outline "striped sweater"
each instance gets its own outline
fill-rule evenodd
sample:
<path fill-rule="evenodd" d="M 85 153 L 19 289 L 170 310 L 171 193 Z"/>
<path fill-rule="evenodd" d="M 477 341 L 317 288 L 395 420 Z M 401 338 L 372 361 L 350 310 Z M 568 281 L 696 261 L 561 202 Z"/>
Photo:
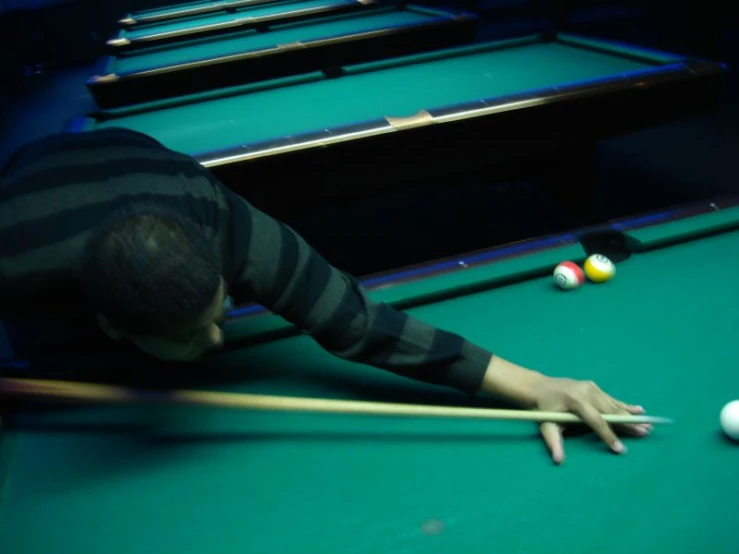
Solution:
<path fill-rule="evenodd" d="M 425 324 L 385 304 L 373 302 L 355 279 L 331 265 L 291 228 L 259 210 L 227 188 L 191 157 L 169 150 L 150 137 L 123 129 L 109 129 L 87 133 L 51 135 L 29 144 L 17 151 L 0 170 L 0 318 L 81 318 L 91 321 L 80 277 L 81 256 L 87 236 L 97 223 L 125 202 L 139 199 L 161 203 L 189 217 L 209 236 L 221 255 L 229 293 L 237 303 L 256 302 L 311 336 L 324 349 L 341 358 L 370 365 L 425 382 L 451 386 L 470 393 L 477 391 L 492 354 L 455 334 Z"/>

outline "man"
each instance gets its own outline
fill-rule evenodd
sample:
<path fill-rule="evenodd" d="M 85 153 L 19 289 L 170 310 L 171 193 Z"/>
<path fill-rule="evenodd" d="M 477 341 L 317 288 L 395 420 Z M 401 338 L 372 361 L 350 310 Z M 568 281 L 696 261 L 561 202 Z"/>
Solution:
<path fill-rule="evenodd" d="M 450 386 L 467 393 L 490 394 L 527 409 L 573 412 L 583 418 L 616 454 L 626 450 L 601 414 L 642 413 L 642 408 L 617 401 L 591 383 L 548 377 L 508 362 L 450 332 L 428 326 L 386 305 L 372 302 L 355 279 L 331 266 L 289 227 L 264 214 L 226 188 L 192 158 L 169 150 L 148 136 L 119 128 L 86 133 L 52 135 L 27 145 L 14 154 L 0 171 L 0 319 L 25 317 L 76 320 L 98 327 L 113 341 L 127 341 L 157 359 L 189 362 L 220 346 L 224 338 L 218 325 L 226 298 L 259 303 L 311 336 L 322 348 L 341 358 L 364 363 L 421 381 Z M 564 459 L 562 431 L 559 425 L 544 423 L 540 430 L 556 464 Z M 649 432 L 649 425 L 624 425 L 618 430 L 641 437 Z"/>

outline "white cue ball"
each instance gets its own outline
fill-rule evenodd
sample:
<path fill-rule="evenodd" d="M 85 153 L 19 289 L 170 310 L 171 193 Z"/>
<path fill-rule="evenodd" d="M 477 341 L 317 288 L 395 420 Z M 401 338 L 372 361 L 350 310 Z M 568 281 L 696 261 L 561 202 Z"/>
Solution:
<path fill-rule="evenodd" d="M 721 427 L 726 435 L 735 440 L 739 440 L 739 400 L 734 400 L 725 405 L 721 411 L 720 418 Z"/>

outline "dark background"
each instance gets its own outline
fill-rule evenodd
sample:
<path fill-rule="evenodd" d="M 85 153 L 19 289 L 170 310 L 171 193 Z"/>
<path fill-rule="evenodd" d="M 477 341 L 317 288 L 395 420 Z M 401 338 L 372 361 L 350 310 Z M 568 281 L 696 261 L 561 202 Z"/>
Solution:
<path fill-rule="evenodd" d="M 470 174 L 459 173 L 455 184 L 429 182 L 422 191 L 360 199 L 342 207 L 323 209 L 289 222 L 332 262 L 358 275 L 568 229 L 575 225 L 535 182 L 501 182 L 492 167 Z M 119 18 L 135 10 L 174 4 L 170 1 L 141 0 L 0 0 L 0 162 L 24 142 L 60 130 L 65 121 L 94 107 L 83 83 L 103 52 L 103 42 L 115 32 Z M 598 151 L 596 215 L 600 221 L 725 194 L 739 193 L 739 79 L 732 74 L 718 109 L 711 113 L 602 142 Z M 657 0 L 616 2 L 495 0 L 448 2 L 431 0 L 414 3 L 474 10 L 482 16 L 479 40 L 495 39 L 541 30 L 555 24 L 563 29 L 723 61 L 733 68 L 739 59 L 737 24 L 728 7 L 730 3 L 707 0 L 699 2 Z"/>

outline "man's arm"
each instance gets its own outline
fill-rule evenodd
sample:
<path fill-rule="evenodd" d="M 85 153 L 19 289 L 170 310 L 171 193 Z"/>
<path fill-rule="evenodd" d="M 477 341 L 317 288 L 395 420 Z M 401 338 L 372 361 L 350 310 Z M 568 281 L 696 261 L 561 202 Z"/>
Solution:
<path fill-rule="evenodd" d="M 332 266 L 289 227 L 263 213 L 242 200 L 231 200 L 237 203 L 235 229 L 243 238 L 239 247 L 246 253 L 240 266 L 234 292 L 235 297 L 255 301 L 289 321 L 316 340 L 324 349 L 341 358 L 388 370 L 420 381 L 451 386 L 468 393 L 479 391 L 492 357 L 491 353 L 453 333 L 426 324 L 388 305 L 372 301 L 362 286 L 352 277 Z"/>
<path fill-rule="evenodd" d="M 451 386 L 468 393 L 481 392 L 498 397 L 528 409 L 569 412 L 576 414 L 600 436 L 613 452 L 622 453 L 626 451 L 613 429 L 605 421 L 601 414 L 639 414 L 644 412 L 643 408 L 616 400 L 591 382 L 549 377 L 522 367 L 498 357 L 455 334 L 430 326 L 384 304 L 372 302 L 362 287 L 352 278 L 329 264 L 289 227 L 264 214 L 229 192 L 232 209 L 231 247 L 237 260 L 232 281 L 236 288 L 231 290 L 237 300 L 253 300 L 283 317 L 311 336 L 326 350 L 343 358 L 385 369 L 420 381 Z M 558 424 L 544 422 L 539 428 L 555 463 L 561 463 L 564 458 L 562 431 Z M 620 425 L 617 429 L 632 435 L 643 436 L 649 433 L 649 425 Z"/>

